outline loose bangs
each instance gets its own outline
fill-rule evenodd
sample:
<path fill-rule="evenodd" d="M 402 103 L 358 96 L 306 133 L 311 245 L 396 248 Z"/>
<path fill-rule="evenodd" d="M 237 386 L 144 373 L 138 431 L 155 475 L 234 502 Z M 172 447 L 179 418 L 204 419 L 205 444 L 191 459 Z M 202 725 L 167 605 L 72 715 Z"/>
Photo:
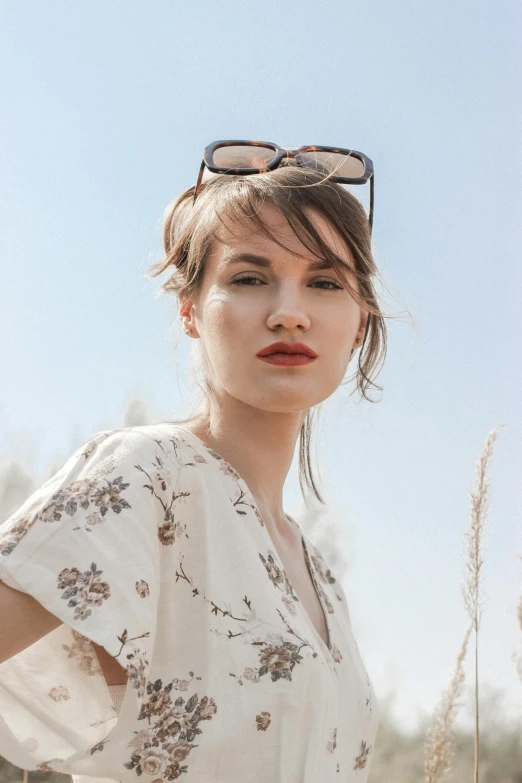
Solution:
<path fill-rule="evenodd" d="M 244 226 L 248 220 L 257 230 L 288 251 L 299 255 L 285 246 L 267 225 L 262 216 L 262 206 L 269 205 L 279 210 L 296 236 L 311 254 L 330 263 L 340 281 L 361 306 L 367 306 L 368 300 L 363 293 L 365 280 L 377 271 L 371 253 L 371 240 L 367 215 L 362 205 L 349 191 L 315 171 L 285 165 L 277 170 L 249 177 L 225 175 L 214 178 L 207 182 L 193 206 L 188 201 L 184 214 L 185 219 L 176 239 L 171 235 L 173 221 L 166 220 L 169 231 L 165 244 L 169 251 L 163 269 L 176 259 L 176 266 L 186 266 L 188 285 L 198 285 L 211 244 L 216 239 L 221 224 L 233 233 L 235 225 Z M 353 266 L 336 254 L 309 217 L 309 210 L 317 210 L 341 237 L 354 260 Z"/>

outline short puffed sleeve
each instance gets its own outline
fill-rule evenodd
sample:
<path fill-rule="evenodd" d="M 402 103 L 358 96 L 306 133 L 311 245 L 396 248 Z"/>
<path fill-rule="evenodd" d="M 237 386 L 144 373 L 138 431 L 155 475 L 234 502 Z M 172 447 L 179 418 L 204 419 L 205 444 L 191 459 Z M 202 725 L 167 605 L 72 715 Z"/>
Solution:
<path fill-rule="evenodd" d="M 57 473 L 38 489 L 0 527 L 0 580 L 9 586 L 30 595 L 63 623 L 26 649 L 0 664 L 0 754 L 18 767 L 29 770 L 50 770 L 103 777 L 112 752 L 138 715 L 143 700 L 154 647 L 161 580 L 158 529 L 164 522 L 166 505 L 156 478 L 155 440 L 136 427 L 99 432 L 74 452 Z M 128 677 L 123 706 L 118 715 L 92 643 L 100 645 L 121 664 Z"/>

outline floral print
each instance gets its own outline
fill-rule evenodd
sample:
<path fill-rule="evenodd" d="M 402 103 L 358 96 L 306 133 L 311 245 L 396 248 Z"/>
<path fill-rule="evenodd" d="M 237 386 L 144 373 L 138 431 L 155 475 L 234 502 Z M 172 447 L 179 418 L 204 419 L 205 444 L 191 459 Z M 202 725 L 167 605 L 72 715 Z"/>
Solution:
<path fill-rule="evenodd" d="M 62 645 L 62 648 L 69 653 L 68 657 L 76 659 L 80 670 L 89 676 L 96 676 L 101 674 L 101 668 L 96 654 L 90 640 L 71 628 L 73 641 L 70 645 Z"/>
<path fill-rule="evenodd" d="M 58 588 L 64 590 L 61 597 L 68 601 L 68 607 L 75 607 L 74 619 L 84 619 L 92 614 L 92 607 L 97 607 L 110 597 L 110 585 L 100 579 L 102 571 L 97 569 L 96 563 L 92 563 L 89 569 L 82 573 L 76 567 L 63 569 L 58 575 L 57 584 Z"/>
<path fill-rule="evenodd" d="M 86 530 L 90 531 L 92 526 L 101 523 L 109 510 L 119 515 L 122 510 L 132 508 L 121 493 L 130 485 L 123 483 L 121 476 L 111 481 L 100 481 L 108 473 L 112 472 L 116 466 L 113 459 L 109 459 L 97 467 L 96 471 L 88 479 L 78 480 L 53 495 L 49 503 L 39 511 L 38 516 L 22 518 L 21 522 L 13 526 L 10 538 L 5 546 L 0 550 L 0 554 L 8 556 L 35 522 L 46 523 L 53 523 L 61 520 L 63 514 L 73 517 L 77 512 L 79 508 L 85 511 L 94 506 L 95 510 L 83 517 L 82 522 Z M 83 452 L 83 456 L 93 453 L 91 449 Z"/>
<path fill-rule="evenodd" d="M 332 754 L 336 748 L 337 747 L 337 743 L 336 739 L 337 735 L 337 728 L 334 728 L 332 732 L 331 738 L 328 741 L 326 747 L 328 752 Z"/>
<path fill-rule="evenodd" d="M 258 730 L 266 731 L 270 724 L 271 723 L 270 714 L 269 712 L 264 711 L 256 716 L 256 726 Z"/>
<path fill-rule="evenodd" d="M 175 780 L 183 775 L 189 780 L 282 780 L 302 783 L 300 759 L 306 758 L 306 781 L 366 781 L 379 721 L 373 689 L 352 634 L 345 594 L 318 549 L 303 535 L 302 543 L 308 569 L 327 627 L 328 644 L 323 641 L 289 579 L 247 484 L 232 466 L 185 427 L 168 423 L 100 432 L 76 451 L 54 476 L 39 489 L 0 528 L 0 580 L 33 596 L 64 623 L 27 650 L 0 665 L 0 710 L 7 715 L 31 713 L 32 737 L 14 720 L 5 736 L 0 727 L 0 753 L 25 769 L 71 773 L 74 783 L 94 783 L 94 778 L 130 783 L 144 775 L 153 783 Z M 120 663 L 128 681 L 120 711 L 115 710 L 93 643 L 100 645 Z M 23 680 L 30 654 L 30 676 Z M 288 745 L 274 752 L 283 738 Z"/>
<path fill-rule="evenodd" d="M 146 581 L 142 579 L 142 580 L 137 581 L 135 586 L 137 592 L 139 596 L 143 598 L 150 595 L 150 590 L 148 585 Z"/>
<path fill-rule="evenodd" d="M 188 766 L 181 764 L 188 756 L 192 749 L 198 746 L 192 742 L 202 731 L 198 724 L 203 721 L 212 719 L 217 710 L 214 700 L 206 696 L 199 699 L 195 693 L 186 701 L 180 696 L 173 701 L 171 695 L 172 688 L 177 689 L 173 681 L 164 687 L 160 678 L 154 683 L 147 684 L 147 701 L 143 703 L 138 719 L 152 721 L 152 727 L 135 731 L 134 739 L 128 744 L 132 751 L 131 760 L 123 765 L 130 770 L 134 770 L 138 776 L 144 773 L 170 780 L 177 779 L 183 772 L 187 772 Z"/>
<path fill-rule="evenodd" d="M 291 614 L 296 614 L 292 606 L 291 601 L 297 601 L 299 600 L 283 569 L 278 566 L 275 560 L 274 553 L 269 550 L 266 556 L 259 552 L 259 556 L 265 567 L 269 578 L 273 585 L 282 590 L 285 594 L 282 599 Z"/>
<path fill-rule="evenodd" d="M 361 741 L 361 749 L 360 753 L 355 760 L 355 764 L 354 769 L 362 769 L 366 768 L 368 757 L 370 750 L 367 746 L 365 741 Z"/>
<path fill-rule="evenodd" d="M 49 697 L 56 702 L 61 701 L 65 699 L 70 699 L 70 695 L 68 689 L 64 686 L 54 686 L 49 692 Z"/>

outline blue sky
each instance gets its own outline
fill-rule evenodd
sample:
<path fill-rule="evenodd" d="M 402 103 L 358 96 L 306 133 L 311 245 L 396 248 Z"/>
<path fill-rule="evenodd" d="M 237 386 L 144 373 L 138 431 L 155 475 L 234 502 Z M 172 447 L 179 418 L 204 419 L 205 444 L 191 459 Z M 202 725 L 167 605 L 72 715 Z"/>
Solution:
<path fill-rule="evenodd" d="M 522 644 L 514 613 L 522 581 L 521 486 L 520 327 L 521 167 L 521 96 L 520 19 L 515 2 L 316 2 L 311 10 L 298 2 L 134 2 L 21 2 L 0 5 L 1 273 L 2 382 L 0 386 L 0 459 L 18 453 L 43 481 L 51 461 L 63 459 L 97 430 L 118 426 L 130 395 L 142 394 L 156 420 L 175 416 L 182 402 L 173 360 L 175 300 L 153 298 L 161 281 L 144 281 L 143 273 L 160 255 L 163 208 L 196 179 L 204 145 L 219 138 L 253 138 L 287 144 L 324 144 L 364 150 L 375 164 L 374 256 L 388 287 L 383 304 L 390 313 L 388 358 L 376 381 L 385 387 L 381 403 L 358 403 L 343 388 L 329 401 L 320 442 L 321 470 L 328 498 L 346 531 L 347 588 L 362 653 L 379 697 L 396 690 L 398 718 L 410 726 L 421 711 L 431 711 L 450 677 L 467 620 L 460 597 L 463 543 L 474 464 L 490 429 L 504 422 L 494 453 L 484 586 L 486 594 L 481 649 L 482 680 L 504 688 L 514 711 L 522 690 L 509 654 Z M 289 513 L 301 507 L 295 464 L 284 495 Z M 188 372 L 189 343 L 182 334 L 177 351 L 179 365 Z"/>

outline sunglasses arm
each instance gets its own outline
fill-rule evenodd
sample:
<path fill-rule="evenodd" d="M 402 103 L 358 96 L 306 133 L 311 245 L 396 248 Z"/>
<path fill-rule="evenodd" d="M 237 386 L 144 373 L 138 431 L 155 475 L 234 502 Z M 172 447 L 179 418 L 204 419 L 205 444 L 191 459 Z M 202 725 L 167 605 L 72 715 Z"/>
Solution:
<path fill-rule="evenodd" d="M 205 166 L 205 161 L 203 157 L 200 168 L 197 182 L 195 187 L 194 194 L 193 203 L 194 203 L 197 197 L 203 174 Z"/>
<path fill-rule="evenodd" d="M 370 178 L 370 205 L 369 216 L 370 236 L 372 233 L 373 222 L 374 204 L 374 178 L 375 176 L 373 172 Z"/>

